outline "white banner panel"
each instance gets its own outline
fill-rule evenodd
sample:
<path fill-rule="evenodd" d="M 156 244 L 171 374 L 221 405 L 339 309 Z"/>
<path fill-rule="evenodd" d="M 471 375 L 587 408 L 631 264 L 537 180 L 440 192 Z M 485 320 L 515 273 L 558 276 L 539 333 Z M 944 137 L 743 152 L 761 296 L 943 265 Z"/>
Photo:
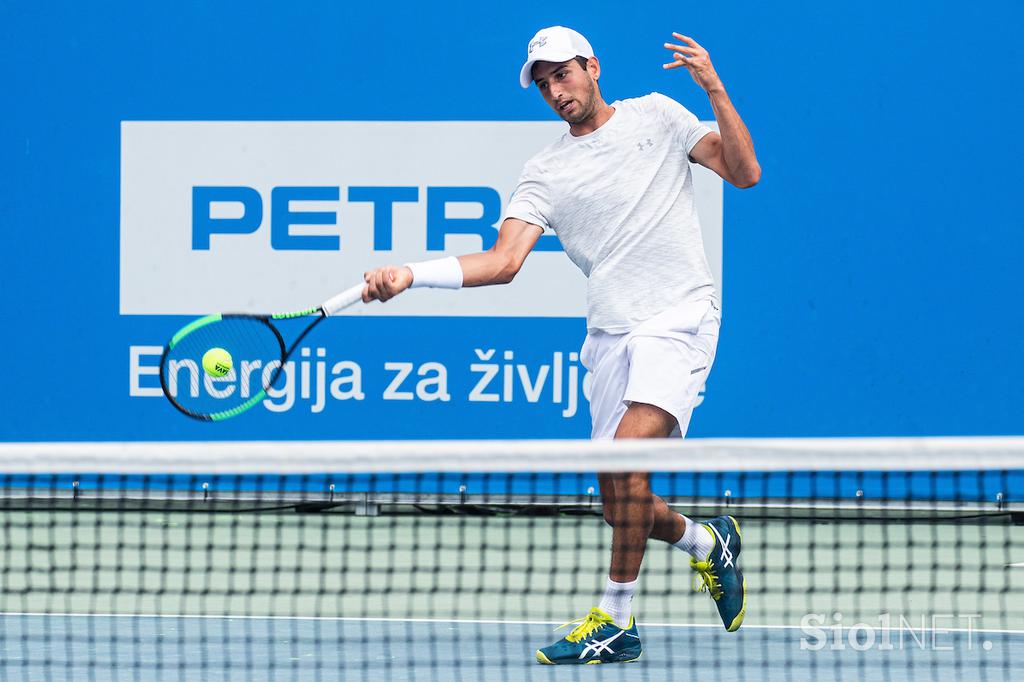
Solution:
<path fill-rule="evenodd" d="M 200 314 L 213 311 L 268 312 L 310 307 L 360 280 L 366 268 L 483 250 L 496 234 L 502 212 L 526 160 L 566 131 L 564 122 L 121 122 L 120 313 L 125 314 Z M 372 315 L 574 317 L 585 316 L 586 280 L 561 251 L 534 251 L 512 285 L 456 292 L 420 290 L 383 305 L 353 307 L 352 313 Z M 719 287 L 722 280 L 722 181 L 712 172 L 694 165 L 694 184 L 708 258 Z"/>

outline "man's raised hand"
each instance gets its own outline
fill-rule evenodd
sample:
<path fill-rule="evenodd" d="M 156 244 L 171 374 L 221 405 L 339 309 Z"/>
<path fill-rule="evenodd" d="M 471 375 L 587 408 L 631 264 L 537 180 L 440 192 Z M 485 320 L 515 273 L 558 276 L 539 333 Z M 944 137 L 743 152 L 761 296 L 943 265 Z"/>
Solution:
<path fill-rule="evenodd" d="M 665 43 L 664 47 L 672 52 L 673 61 L 663 65 L 663 69 L 672 69 L 684 67 L 688 70 L 696 83 L 707 92 L 724 87 L 712 63 L 708 52 L 693 39 L 679 33 L 673 32 L 672 35 L 678 40 L 686 44 Z"/>

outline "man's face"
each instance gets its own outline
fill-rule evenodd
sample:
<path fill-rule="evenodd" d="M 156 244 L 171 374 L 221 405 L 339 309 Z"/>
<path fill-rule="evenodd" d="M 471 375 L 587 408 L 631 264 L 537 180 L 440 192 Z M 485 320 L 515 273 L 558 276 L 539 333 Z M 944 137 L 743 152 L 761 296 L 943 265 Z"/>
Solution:
<path fill-rule="evenodd" d="M 575 60 L 560 63 L 546 62 L 538 62 L 533 65 L 532 73 L 535 83 L 545 100 L 563 120 L 571 124 L 577 123 L 589 119 L 598 109 L 598 97 L 596 83 L 591 73 Z"/>

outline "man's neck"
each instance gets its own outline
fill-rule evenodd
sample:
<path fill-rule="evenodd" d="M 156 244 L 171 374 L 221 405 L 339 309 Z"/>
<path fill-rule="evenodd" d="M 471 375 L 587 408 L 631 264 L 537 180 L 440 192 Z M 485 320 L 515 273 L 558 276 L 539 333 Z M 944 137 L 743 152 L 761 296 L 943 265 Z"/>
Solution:
<path fill-rule="evenodd" d="M 602 100 L 592 116 L 578 123 L 570 125 L 570 134 L 575 137 L 589 134 L 595 131 L 606 123 L 615 113 L 615 109 Z"/>

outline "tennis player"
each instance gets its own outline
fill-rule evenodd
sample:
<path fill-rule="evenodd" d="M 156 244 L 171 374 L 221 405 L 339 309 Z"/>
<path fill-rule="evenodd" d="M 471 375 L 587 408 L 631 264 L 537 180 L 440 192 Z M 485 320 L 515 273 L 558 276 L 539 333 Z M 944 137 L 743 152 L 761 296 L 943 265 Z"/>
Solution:
<path fill-rule="evenodd" d="M 730 100 L 706 50 L 690 37 L 675 33 L 666 69 L 686 69 L 708 96 L 721 132 L 713 132 L 678 102 L 659 93 L 607 103 L 600 92 L 601 65 L 584 35 L 559 25 L 540 30 L 529 43 L 527 59 L 519 74 L 522 88 L 535 84 L 544 100 L 569 126 L 569 131 L 526 163 L 501 225 L 496 244 L 486 252 L 376 269 L 365 274 L 364 300 L 386 301 L 411 287 L 470 287 L 510 283 L 546 227 L 554 230 L 566 253 L 588 278 L 588 330 L 580 360 L 592 374 L 591 407 L 593 439 L 685 436 L 697 396 L 714 362 L 720 323 L 720 305 L 704 251 L 695 203 L 690 161 L 702 164 L 736 187 L 749 188 L 759 181 L 760 169 L 749 133 Z M 537 661 L 548 664 L 589 664 L 637 660 L 643 650 L 631 606 L 648 537 L 664 541 L 688 553 L 699 589 L 710 592 L 727 631 L 740 628 L 746 608 L 746 585 L 738 565 L 742 537 L 736 520 L 726 515 L 698 523 L 670 509 L 664 500 L 652 493 L 647 472 L 598 474 L 605 519 L 612 528 L 612 553 L 605 595 L 565 638 L 536 652 Z"/>

